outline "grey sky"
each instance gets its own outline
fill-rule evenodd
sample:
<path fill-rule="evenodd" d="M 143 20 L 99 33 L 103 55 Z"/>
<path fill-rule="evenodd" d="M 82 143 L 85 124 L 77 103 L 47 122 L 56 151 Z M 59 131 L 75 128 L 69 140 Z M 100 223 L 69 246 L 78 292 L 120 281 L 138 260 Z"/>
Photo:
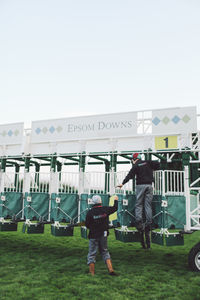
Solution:
<path fill-rule="evenodd" d="M 117 112 L 121 112 L 195 105 L 199 113 L 200 91 L 200 0 L 192 0 L 95 0 L 0 0 L 0 86 L 1 124 L 7 123 L 22 122 L 28 123 L 35 120 Z"/>

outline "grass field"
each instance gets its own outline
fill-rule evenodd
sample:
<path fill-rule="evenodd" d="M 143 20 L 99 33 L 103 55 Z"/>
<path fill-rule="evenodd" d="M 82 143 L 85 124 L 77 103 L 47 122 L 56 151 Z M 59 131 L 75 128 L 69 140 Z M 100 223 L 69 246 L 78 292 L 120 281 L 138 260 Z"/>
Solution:
<path fill-rule="evenodd" d="M 177 247 L 164 247 L 153 244 L 150 251 L 141 249 L 139 243 L 124 243 L 115 240 L 114 233 L 112 230 L 108 240 L 110 252 L 115 270 L 120 276 L 117 277 L 109 276 L 105 265 L 99 256 L 97 257 L 96 270 L 96 275 L 93 277 L 88 274 L 88 267 L 86 264 L 86 259 L 88 248 L 88 241 L 80 237 L 80 228 L 75 228 L 74 237 L 55 237 L 50 234 L 50 225 L 45 225 L 45 234 L 33 235 L 21 233 L 22 225 L 20 224 L 17 232 L 0 232 L 0 300 L 18 299 L 57 300 L 67 299 L 71 300 L 76 299 L 107 299 L 111 300 L 140 299 L 183 299 L 188 300 L 192 299 L 196 300 L 200 300 L 200 273 L 191 272 L 188 267 L 187 258 L 189 251 L 196 243 L 200 241 L 200 233 L 198 232 L 185 236 L 185 245 Z"/>

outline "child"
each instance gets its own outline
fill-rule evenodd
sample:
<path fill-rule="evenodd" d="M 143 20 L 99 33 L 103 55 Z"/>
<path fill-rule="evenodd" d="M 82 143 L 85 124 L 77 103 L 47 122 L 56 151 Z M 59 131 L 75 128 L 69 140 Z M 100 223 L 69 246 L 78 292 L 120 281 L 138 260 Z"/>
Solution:
<path fill-rule="evenodd" d="M 107 244 L 107 237 L 109 234 L 108 227 L 109 229 L 109 215 L 117 211 L 118 205 L 118 196 L 114 196 L 114 204 L 112 207 L 106 206 L 102 206 L 102 201 L 100 195 L 94 195 L 92 198 L 92 203 L 94 204 L 88 212 L 86 216 L 86 220 L 85 224 L 89 231 L 89 248 L 88 259 L 89 271 L 91 275 L 95 275 L 95 269 L 96 255 L 99 248 L 102 257 L 108 268 L 109 274 L 116 276 L 116 274 L 113 269 L 110 255 L 108 251 Z"/>

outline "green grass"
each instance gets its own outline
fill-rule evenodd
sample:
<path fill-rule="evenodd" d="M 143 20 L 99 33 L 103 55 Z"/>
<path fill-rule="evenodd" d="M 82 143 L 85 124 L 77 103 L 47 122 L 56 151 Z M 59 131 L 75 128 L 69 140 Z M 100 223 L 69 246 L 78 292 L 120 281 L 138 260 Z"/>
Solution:
<path fill-rule="evenodd" d="M 93 277 L 88 274 L 88 267 L 86 263 L 86 259 L 88 250 L 88 241 L 80 237 L 80 228 L 75 228 L 74 237 L 55 237 L 50 234 L 50 226 L 45 225 L 45 234 L 33 235 L 21 233 L 22 224 L 20 224 L 17 232 L 0 232 L 0 300 L 18 299 L 57 300 L 67 299 L 71 300 L 76 299 L 107 299 L 111 300 L 140 299 L 170 299 L 174 300 L 179 299 L 183 300 L 200 299 L 200 273 L 191 272 L 188 267 L 187 260 L 188 254 L 190 250 L 196 243 L 200 241 L 200 236 L 199 232 L 185 236 L 185 245 L 177 247 L 164 247 L 153 244 L 150 251 L 141 249 L 139 243 L 124 243 L 115 240 L 114 234 L 112 230 L 108 240 L 109 249 L 115 270 L 121 276 L 115 277 L 109 276 L 105 265 L 100 256 L 97 257 L 96 270 L 96 275 Z"/>

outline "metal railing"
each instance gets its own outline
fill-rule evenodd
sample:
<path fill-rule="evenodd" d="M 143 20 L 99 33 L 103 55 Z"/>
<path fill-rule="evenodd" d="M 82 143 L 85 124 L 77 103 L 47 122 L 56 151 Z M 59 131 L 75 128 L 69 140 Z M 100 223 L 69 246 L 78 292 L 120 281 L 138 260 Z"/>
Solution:
<path fill-rule="evenodd" d="M 52 192 L 51 185 L 54 185 L 53 192 L 66 193 L 79 193 L 81 191 L 85 193 L 95 193 L 104 194 L 119 193 L 130 194 L 135 192 L 135 180 L 131 180 L 124 185 L 122 191 L 117 187 L 127 175 L 128 171 L 122 171 L 118 172 L 86 172 L 82 174 L 82 180 L 80 180 L 80 172 L 60 172 L 52 173 L 55 175 L 51 181 L 51 173 L 38 172 L 24 173 L 4 173 L 4 191 L 23 192 L 24 176 L 30 176 L 29 187 L 30 192 L 48 193 Z M 184 171 L 176 171 L 166 170 L 164 171 L 158 171 L 154 172 L 154 181 L 153 190 L 155 195 L 184 195 L 185 191 L 184 186 Z M 194 183 L 191 184 L 191 188 L 192 186 Z"/>
<path fill-rule="evenodd" d="M 4 191 L 7 192 L 23 192 L 23 179 L 24 173 L 14 173 L 8 172 L 10 173 L 3 173 L 4 179 Z"/>
<path fill-rule="evenodd" d="M 167 171 L 163 171 L 164 173 L 163 181 L 164 179 L 163 186 L 164 184 L 162 193 L 163 195 L 163 190 L 165 195 L 184 195 L 185 190 L 184 187 L 184 171 L 173 171 L 165 170 Z"/>
<path fill-rule="evenodd" d="M 39 193 L 49 193 L 50 185 L 50 173 L 32 172 L 30 174 L 30 192 L 34 193 L 38 192 Z"/>
<path fill-rule="evenodd" d="M 84 192 L 88 193 L 89 194 L 95 194 L 93 193 L 104 194 L 109 193 L 110 189 L 110 172 L 86 172 L 84 178 L 84 186 L 83 188 Z"/>
<path fill-rule="evenodd" d="M 61 193 L 78 193 L 79 189 L 79 173 L 61 172 L 59 172 L 58 175 L 58 192 Z"/>

